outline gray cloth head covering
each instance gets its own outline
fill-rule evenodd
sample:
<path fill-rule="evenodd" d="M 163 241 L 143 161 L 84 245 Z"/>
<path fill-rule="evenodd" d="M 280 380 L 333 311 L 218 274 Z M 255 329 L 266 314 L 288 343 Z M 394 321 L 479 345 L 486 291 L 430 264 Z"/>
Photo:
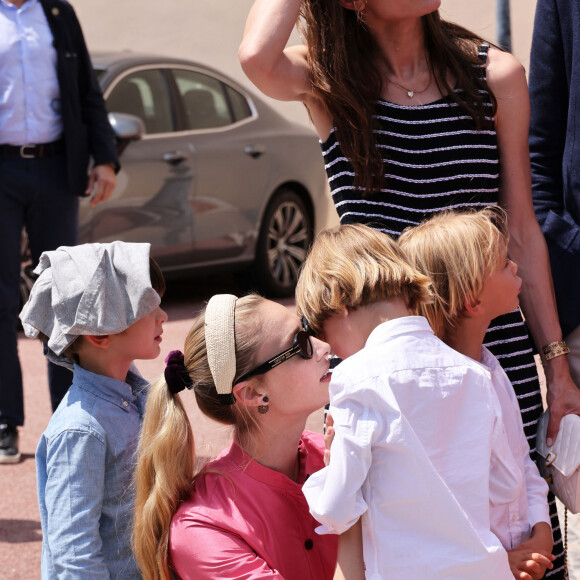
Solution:
<path fill-rule="evenodd" d="M 52 361 L 63 365 L 62 353 L 79 335 L 99 335 L 118 334 L 155 309 L 160 303 L 160 297 L 151 285 L 149 260 L 150 244 L 116 242 L 85 244 L 72 247 L 61 247 L 54 251 L 44 252 L 35 271 L 39 276 L 33 287 L 28 301 L 19 315 L 27 337 L 35 338 L 41 333 L 48 337 L 45 353 Z"/>

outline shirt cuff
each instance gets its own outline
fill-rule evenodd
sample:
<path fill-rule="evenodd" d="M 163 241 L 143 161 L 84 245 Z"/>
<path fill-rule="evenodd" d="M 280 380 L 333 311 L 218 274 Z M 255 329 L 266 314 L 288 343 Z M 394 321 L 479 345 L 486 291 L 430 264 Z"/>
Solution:
<path fill-rule="evenodd" d="M 547 501 L 545 504 L 539 505 L 530 505 L 528 508 L 528 514 L 529 518 L 530 528 L 533 528 L 537 523 L 544 522 L 551 526 L 551 520 L 549 512 L 549 507 Z"/>
<path fill-rule="evenodd" d="M 328 527 L 324 525 L 321 525 L 316 528 L 315 527 L 315 532 L 320 535 L 332 534 L 335 533 L 331 531 Z"/>

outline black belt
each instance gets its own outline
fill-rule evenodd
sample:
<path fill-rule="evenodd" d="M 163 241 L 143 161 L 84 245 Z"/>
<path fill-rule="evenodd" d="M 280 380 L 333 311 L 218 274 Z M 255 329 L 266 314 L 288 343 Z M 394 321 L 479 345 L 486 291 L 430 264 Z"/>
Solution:
<path fill-rule="evenodd" d="M 60 139 L 49 143 L 39 144 L 28 144 L 19 146 L 4 144 L 0 145 L 0 156 L 7 158 L 15 158 L 34 159 L 57 155 L 65 151 L 64 139 Z"/>

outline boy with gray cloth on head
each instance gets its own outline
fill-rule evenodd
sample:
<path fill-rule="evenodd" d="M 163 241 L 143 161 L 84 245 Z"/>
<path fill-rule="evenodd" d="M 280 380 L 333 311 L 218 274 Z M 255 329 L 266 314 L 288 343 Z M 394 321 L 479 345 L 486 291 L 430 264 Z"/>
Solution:
<path fill-rule="evenodd" d="M 153 359 L 159 355 L 163 323 L 168 317 L 160 307 L 160 298 L 166 286 L 158 266 L 149 256 L 150 244 L 113 242 L 106 244 L 86 244 L 43 253 L 35 273 L 40 274 L 20 315 L 26 336 L 42 338 L 46 356 L 55 362 L 73 367 L 73 383 L 41 436 L 36 453 L 38 495 L 43 535 L 42 579 L 62 578 L 141 578 L 132 554 L 130 541 L 133 500 L 131 484 L 134 467 L 134 454 L 140 430 L 148 384 L 130 367 L 135 359 Z"/>

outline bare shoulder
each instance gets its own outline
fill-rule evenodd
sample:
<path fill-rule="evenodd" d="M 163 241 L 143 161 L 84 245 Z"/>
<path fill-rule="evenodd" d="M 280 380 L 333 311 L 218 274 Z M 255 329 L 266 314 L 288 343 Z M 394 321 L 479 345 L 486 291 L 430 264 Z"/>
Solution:
<path fill-rule="evenodd" d="M 524 66 L 511 54 L 491 46 L 488 53 L 488 57 L 486 65 L 487 81 L 490 88 L 493 92 L 497 99 L 513 96 L 523 90 L 527 92 L 527 85 Z"/>

